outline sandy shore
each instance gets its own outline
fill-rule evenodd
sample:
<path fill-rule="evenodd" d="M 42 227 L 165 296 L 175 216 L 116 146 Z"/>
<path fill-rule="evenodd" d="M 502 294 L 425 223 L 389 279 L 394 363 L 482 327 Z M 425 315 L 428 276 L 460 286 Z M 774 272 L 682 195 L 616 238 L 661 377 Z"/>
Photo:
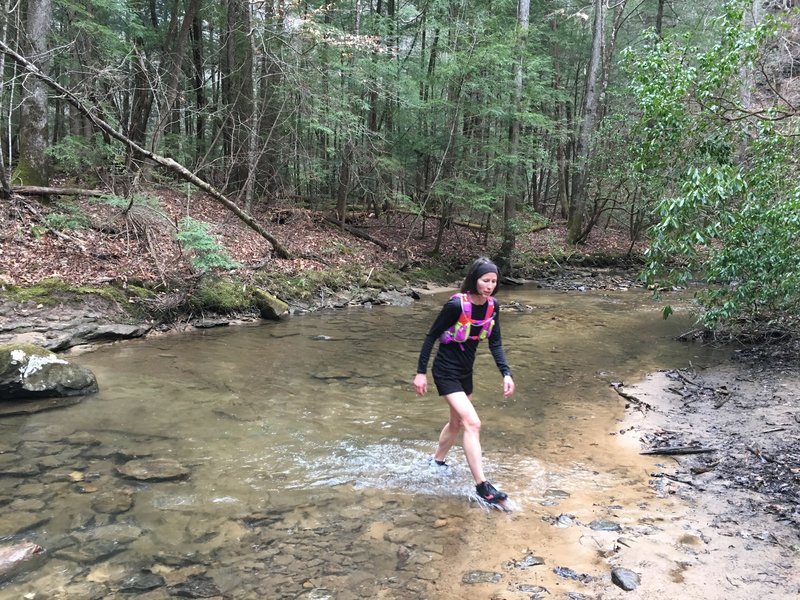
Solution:
<path fill-rule="evenodd" d="M 623 429 L 632 428 L 625 437 L 636 440 L 643 450 L 670 447 L 680 454 L 656 454 L 651 485 L 657 497 L 673 500 L 671 514 L 653 515 L 655 520 L 668 519 L 685 531 L 677 540 L 671 528 L 655 527 L 650 535 L 637 536 L 628 547 L 621 544 L 613 560 L 643 575 L 641 586 L 629 594 L 637 598 L 780 599 L 800 597 L 800 505 L 800 454 L 798 408 L 800 401 L 800 378 L 792 360 L 774 362 L 736 360 L 705 371 L 685 370 L 653 373 L 635 385 L 620 388 L 630 399 Z M 605 589 L 602 598 L 624 597 L 625 592 Z"/>

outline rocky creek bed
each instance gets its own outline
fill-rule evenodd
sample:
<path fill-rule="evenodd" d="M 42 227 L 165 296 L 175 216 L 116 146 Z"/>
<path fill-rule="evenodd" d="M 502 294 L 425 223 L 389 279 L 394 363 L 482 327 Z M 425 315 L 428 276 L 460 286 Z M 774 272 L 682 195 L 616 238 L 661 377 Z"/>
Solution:
<path fill-rule="evenodd" d="M 192 466 L 170 463 L 137 449 L 135 438 L 128 449 L 115 447 L 101 435 L 50 428 L 26 431 L 23 439 L 0 445 L 0 531 L 6 547 L 38 541 L 28 534 L 57 521 L 70 532 L 42 551 L 32 551 L 0 572 L 0 598 L 243 598 L 478 598 L 515 600 L 564 597 L 572 600 L 610 598 L 791 598 L 800 594 L 798 571 L 800 548 L 800 459 L 798 410 L 800 379 L 795 347 L 736 351 L 729 363 L 706 370 L 688 368 L 651 374 L 643 381 L 614 383 L 629 413 L 613 436 L 634 451 L 657 451 L 649 478 L 654 498 L 673 499 L 671 514 L 654 514 L 647 504 L 630 511 L 626 519 L 611 518 L 584 523 L 558 508 L 560 491 L 551 489 L 544 518 L 550 527 L 580 529 L 595 558 L 591 572 L 579 564 L 548 564 L 536 547 L 466 564 L 457 574 L 440 572 L 439 560 L 449 552 L 454 530 L 465 529 L 457 543 L 472 544 L 463 512 L 448 513 L 433 505 L 426 509 L 404 497 L 389 499 L 368 495 L 361 504 L 326 512 L 323 507 L 342 503 L 344 491 L 335 487 L 320 494 L 312 506 L 283 506 L 273 497 L 269 512 L 199 519 L 171 510 L 172 527 L 194 551 L 190 554 L 165 551 L 122 564 L 109 560 L 125 550 L 135 550 L 145 531 L 125 518 L 135 499 L 154 480 L 177 496 Z M 61 349 L 148 333 L 152 326 L 119 322 L 121 313 L 98 300 L 55 307 L 5 305 L 0 313 L 0 342 L 58 340 Z M 594 288 L 623 289 L 637 284 L 634 277 L 603 270 L 581 270 L 542 279 L 539 285 L 572 293 Z M 68 516 L 53 510 L 65 493 L 84 498 L 85 510 Z M 686 534 L 677 541 L 663 536 L 663 522 L 680 523 Z M 371 574 L 374 564 L 394 564 L 395 575 L 378 581 Z M 425 540 L 413 534 L 420 524 L 428 524 Z M 110 334 L 108 329 L 121 325 L 140 329 Z M 412 291 L 385 290 L 399 298 L 411 297 Z M 314 516 L 336 514 L 335 524 Z M 378 522 L 369 520 L 373 510 L 385 516 Z M 335 528 L 340 539 L 331 544 L 330 532 Z M 608 513 L 615 516 L 621 507 L 608 506 Z M 180 327 L 215 324 L 212 320 Z M 236 322 L 223 317 L 217 325 Z"/>

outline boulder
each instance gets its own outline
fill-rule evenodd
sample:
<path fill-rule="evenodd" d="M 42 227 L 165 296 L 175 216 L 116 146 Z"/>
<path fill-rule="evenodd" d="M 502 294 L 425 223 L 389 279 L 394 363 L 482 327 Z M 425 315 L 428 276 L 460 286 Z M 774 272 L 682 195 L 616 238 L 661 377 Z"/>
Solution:
<path fill-rule="evenodd" d="M 289 305 L 271 294 L 259 288 L 255 288 L 252 293 L 252 297 L 255 304 L 260 313 L 260 316 L 265 319 L 277 320 L 289 311 Z"/>
<path fill-rule="evenodd" d="M 90 394 L 98 391 L 97 381 L 93 373 L 87 369 L 64 360 L 51 351 L 32 344 L 2 344 L 0 348 L 0 400 L 25 400 L 58 397 L 70 397 Z"/>

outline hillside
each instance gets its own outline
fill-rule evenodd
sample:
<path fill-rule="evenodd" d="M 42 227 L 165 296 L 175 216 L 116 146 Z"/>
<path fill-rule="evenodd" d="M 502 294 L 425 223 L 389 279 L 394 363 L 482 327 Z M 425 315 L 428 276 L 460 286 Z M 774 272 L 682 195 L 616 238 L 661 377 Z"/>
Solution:
<path fill-rule="evenodd" d="M 423 278 L 450 271 L 460 274 L 460 268 L 478 254 L 493 255 L 500 243 L 496 235 L 485 236 L 466 226 L 454 225 L 445 231 L 440 254 L 433 257 L 438 222 L 431 218 L 424 221 L 414 215 L 398 212 L 382 215 L 352 214 L 347 223 L 353 233 L 341 230 L 321 213 L 288 205 L 259 206 L 254 216 L 290 253 L 290 259 L 277 258 L 268 242 L 213 199 L 200 194 L 187 195 L 165 188 L 149 194 L 150 201 L 121 207 L 93 198 L 64 198 L 45 203 L 34 197 L 15 195 L 0 212 L 0 284 L 25 287 L 52 277 L 74 285 L 89 285 L 134 283 L 159 292 L 196 277 L 200 271 L 192 266 L 193 253 L 175 239 L 179 221 L 185 217 L 211 224 L 208 233 L 239 267 L 230 272 L 245 281 L 256 276 L 295 277 L 304 273 L 368 271 L 390 269 Z M 565 261 L 588 255 L 624 255 L 630 246 L 625 232 L 597 227 L 587 244 L 575 249 L 565 243 L 565 226 L 554 222 L 547 227 L 519 237 L 517 245 L 521 259 L 514 276 L 532 276 L 548 266 L 559 268 Z"/>

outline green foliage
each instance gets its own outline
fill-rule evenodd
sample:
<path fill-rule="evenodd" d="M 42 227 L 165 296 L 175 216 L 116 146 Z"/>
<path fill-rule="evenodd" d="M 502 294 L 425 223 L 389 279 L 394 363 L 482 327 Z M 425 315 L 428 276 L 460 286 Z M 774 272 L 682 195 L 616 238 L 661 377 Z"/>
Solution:
<path fill-rule="evenodd" d="M 373 279 L 381 277 L 377 270 L 370 275 L 369 269 L 354 264 L 342 267 L 319 270 L 308 270 L 295 275 L 270 274 L 270 279 L 257 282 L 260 286 L 281 298 L 289 298 L 301 301 L 309 301 L 323 295 L 342 290 L 357 288 L 366 282 L 369 286 Z"/>
<path fill-rule="evenodd" d="M 720 236 L 721 245 L 711 254 L 705 267 L 708 280 L 713 286 L 701 292 L 700 298 L 705 308 L 704 321 L 708 326 L 730 325 L 743 320 L 758 327 L 792 328 L 797 316 L 800 302 L 800 269 L 797 262 L 796 246 L 800 236 L 800 184 L 789 198 L 772 199 L 766 204 L 761 197 L 750 196 L 742 203 L 741 212 L 725 226 Z"/>
<path fill-rule="evenodd" d="M 766 327 L 794 329 L 800 303 L 800 275 L 794 250 L 800 237 L 800 171 L 796 123 L 774 119 L 769 112 L 758 114 L 740 103 L 743 73 L 751 66 L 758 52 L 767 45 L 777 26 L 770 20 L 745 28 L 741 3 L 730 3 L 717 24 L 719 41 L 705 52 L 673 40 L 655 41 L 647 53 L 627 53 L 633 64 L 632 88 L 643 114 L 636 127 L 642 139 L 634 160 L 644 180 L 657 180 L 667 192 L 656 208 L 658 223 L 651 229 L 652 239 L 643 276 L 652 286 L 683 285 L 703 277 L 710 286 L 697 294 L 703 326 L 718 330 L 760 330 Z"/>
<path fill-rule="evenodd" d="M 70 0 L 55 0 L 54 5 L 57 18 L 69 23 L 72 28 L 91 43 L 98 55 L 108 58 L 118 58 L 124 56 L 130 49 L 126 42 L 126 37 L 119 34 L 124 31 L 129 39 L 142 35 L 144 30 L 141 21 L 137 19 L 130 5 L 137 2 L 123 2 L 119 0 L 93 0 L 91 4 L 82 1 Z"/>
<path fill-rule="evenodd" d="M 105 142 L 100 134 L 96 134 L 90 139 L 80 136 L 69 135 L 47 149 L 47 153 L 53 160 L 55 172 L 77 180 L 84 181 L 103 172 L 107 172 L 122 165 L 123 158 L 116 147 Z"/>
<path fill-rule="evenodd" d="M 348 244 L 342 241 L 334 240 L 329 245 L 322 247 L 319 251 L 321 255 L 331 255 L 335 256 L 340 255 L 354 255 L 361 249 L 359 245 L 354 243 Z"/>
<path fill-rule="evenodd" d="M 61 202 L 56 205 L 59 211 L 47 214 L 43 220 L 44 225 L 48 228 L 54 230 L 71 230 L 85 228 L 91 226 L 91 221 L 87 215 L 81 211 L 80 207 Z"/>
<path fill-rule="evenodd" d="M 518 214 L 517 217 L 511 224 L 513 232 L 518 235 L 522 235 L 539 231 L 547 227 L 550 223 L 550 219 L 532 210 L 528 209 Z"/>
<path fill-rule="evenodd" d="M 145 195 L 145 194 L 136 193 L 128 197 L 119 196 L 112 194 L 101 196 L 97 198 L 93 198 L 92 201 L 99 202 L 121 209 L 127 209 L 132 206 L 143 206 L 152 209 L 157 210 L 161 208 L 160 200 L 157 197 Z"/>
<path fill-rule="evenodd" d="M 407 275 L 411 282 L 426 282 L 451 283 L 462 280 L 464 276 L 465 265 L 460 265 L 448 264 L 442 261 L 437 261 L 435 264 L 431 264 L 415 267 L 410 270 Z"/>
<path fill-rule="evenodd" d="M 213 269 L 233 269 L 239 266 L 228 254 L 227 252 L 209 232 L 211 224 L 185 216 L 180 222 L 176 237 L 184 249 L 190 253 L 193 267 L 201 271 L 207 271 Z"/>
<path fill-rule="evenodd" d="M 153 293 L 141 288 L 128 289 L 128 287 L 121 288 L 114 285 L 92 286 L 76 286 L 56 278 L 46 278 L 33 285 L 25 287 L 9 286 L 0 295 L 7 299 L 19 302 L 32 302 L 49 306 L 61 304 L 73 297 L 77 297 L 90 295 L 97 296 L 119 305 L 126 310 L 133 310 L 132 306 L 128 301 L 128 297 L 151 297 Z"/>

